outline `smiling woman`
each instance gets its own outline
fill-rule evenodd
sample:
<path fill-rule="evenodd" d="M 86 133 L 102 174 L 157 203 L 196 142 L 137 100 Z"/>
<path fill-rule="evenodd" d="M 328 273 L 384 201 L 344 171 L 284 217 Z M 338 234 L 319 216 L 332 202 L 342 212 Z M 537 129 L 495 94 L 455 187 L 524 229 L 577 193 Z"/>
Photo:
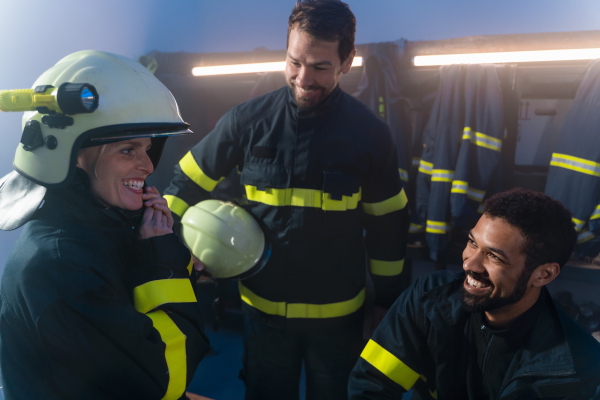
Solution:
<path fill-rule="evenodd" d="M 145 187 L 145 180 L 156 169 L 166 137 L 190 132 L 179 115 L 177 104 L 169 91 L 145 68 L 132 60 L 109 53 L 83 51 L 66 56 L 36 81 L 33 88 L 63 87 L 64 83 L 87 84 L 97 92 L 98 108 L 68 114 L 60 109 L 51 113 L 42 107 L 26 112 L 23 136 L 15 157 L 15 171 L 0 182 L 0 229 L 13 229 L 24 224 L 23 231 L 8 260 L 1 282 L 0 325 L 0 362 L 5 399 L 114 399 L 149 398 L 176 399 L 185 398 L 185 391 L 208 348 L 195 292 L 195 279 L 190 279 L 193 264 L 190 253 L 173 233 L 173 218 L 165 200 L 154 187 Z"/>

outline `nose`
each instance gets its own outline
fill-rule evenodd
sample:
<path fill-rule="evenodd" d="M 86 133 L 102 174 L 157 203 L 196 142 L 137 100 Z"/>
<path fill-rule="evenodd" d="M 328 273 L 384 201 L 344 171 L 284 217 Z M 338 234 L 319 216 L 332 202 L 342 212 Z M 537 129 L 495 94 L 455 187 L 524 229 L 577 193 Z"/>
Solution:
<path fill-rule="evenodd" d="M 296 85 L 300 87 L 307 87 L 312 85 L 313 81 L 312 75 L 309 69 L 305 67 L 301 67 L 299 70 L 295 80 L 296 80 Z"/>
<path fill-rule="evenodd" d="M 147 175 L 149 175 L 154 171 L 154 167 L 152 161 L 149 156 L 147 152 L 141 152 L 140 156 L 138 160 L 138 163 L 140 170 L 144 171 Z"/>
<path fill-rule="evenodd" d="M 471 271 L 479 273 L 483 273 L 485 270 L 483 266 L 483 256 L 482 252 L 477 249 L 473 249 L 469 247 L 468 243 L 463 252 L 463 270 L 467 271 Z"/>

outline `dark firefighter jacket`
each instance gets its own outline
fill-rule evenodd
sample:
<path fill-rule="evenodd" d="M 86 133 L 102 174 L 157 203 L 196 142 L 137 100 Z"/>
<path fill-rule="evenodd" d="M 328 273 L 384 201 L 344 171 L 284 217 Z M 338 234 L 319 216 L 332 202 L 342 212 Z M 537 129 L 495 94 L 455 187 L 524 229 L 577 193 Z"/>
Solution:
<path fill-rule="evenodd" d="M 423 148 L 416 185 L 416 209 L 421 221 L 426 227 L 426 237 L 433 259 L 437 260 L 439 253 L 443 254 L 447 250 L 448 234 L 452 227 L 471 228 L 479 217 L 478 210 L 485 196 L 499 191 L 501 174 L 501 153 L 504 134 L 504 114 L 501 78 L 502 67 L 490 65 L 451 65 L 440 68 L 440 88 L 423 135 Z"/>
<path fill-rule="evenodd" d="M 43 206 L 25 226 L 8 260 L 3 274 L 0 295 L 0 358 L 5 399 L 68 400 L 91 399 L 185 399 L 185 389 L 193 377 L 198 364 L 208 349 L 192 281 L 189 277 L 191 272 L 190 253 L 173 234 L 140 240 L 132 226 L 133 220 L 116 211 L 103 208 L 90 194 L 86 174 L 78 172 L 74 182 L 66 189 L 48 190 Z"/>
<path fill-rule="evenodd" d="M 465 376 L 467 369 L 467 329 L 469 315 L 461 306 L 459 291 L 465 278 L 464 272 L 443 271 L 421 278 L 395 302 L 365 348 L 351 375 L 349 390 L 350 399 L 399 399 L 409 388 L 413 390 L 413 399 L 466 399 Z M 545 287 L 542 292 L 547 305 L 540 314 L 534 327 L 522 348 L 518 349 L 506 374 L 498 400 L 517 399 L 600 399 L 600 344 L 554 305 Z"/>
<path fill-rule="evenodd" d="M 577 250 L 580 257 L 595 257 L 600 250 L 600 142 L 597 135 L 600 130 L 600 59 L 591 63 L 581 83 L 571 107 L 563 123 L 551 160 L 545 189 L 545 193 L 562 202 L 572 213 L 575 226 L 579 234 Z"/>
<path fill-rule="evenodd" d="M 378 305 L 390 306 L 399 293 L 399 284 L 406 250 L 405 243 L 406 198 L 397 172 L 396 151 L 387 126 L 360 102 L 337 87 L 316 111 L 300 116 L 291 91 L 288 86 L 236 106 L 221 118 L 214 130 L 189 152 L 176 167 L 176 175 L 165 192 L 172 211 L 181 216 L 188 207 L 208 197 L 219 181 L 237 166 L 248 201 L 246 208 L 259 222 L 272 246 L 271 258 L 259 274 L 239 282 L 242 304 L 251 314 L 277 325 L 288 319 L 329 318 L 350 315 L 361 308 L 365 298 L 365 246 L 367 251 Z"/>

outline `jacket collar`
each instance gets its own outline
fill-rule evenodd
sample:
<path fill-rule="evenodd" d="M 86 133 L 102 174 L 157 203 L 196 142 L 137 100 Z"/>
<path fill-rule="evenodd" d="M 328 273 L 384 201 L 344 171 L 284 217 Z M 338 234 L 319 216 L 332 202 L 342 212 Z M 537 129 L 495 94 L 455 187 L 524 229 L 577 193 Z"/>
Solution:
<path fill-rule="evenodd" d="M 299 115 L 303 117 L 308 116 L 321 115 L 326 113 L 339 102 L 343 92 L 338 84 L 328 96 L 318 105 L 313 108 L 305 110 L 299 111 L 291 88 L 287 85 L 287 92 L 288 102 L 297 110 Z"/>

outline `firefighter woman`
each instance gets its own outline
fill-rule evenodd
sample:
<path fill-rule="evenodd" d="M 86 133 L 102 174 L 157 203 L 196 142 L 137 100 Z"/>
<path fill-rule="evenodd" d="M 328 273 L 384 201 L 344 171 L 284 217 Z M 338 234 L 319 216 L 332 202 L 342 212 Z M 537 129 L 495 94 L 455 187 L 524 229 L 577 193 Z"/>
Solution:
<path fill-rule="evenodd" d="M 24 106 L 23 133 L 14 161 L 15 170 L 0 182 L 0 227 L 6 231 L 24 225 L 22 232 L 7 261 L 1 283 L 0 312 L 0 361 L 5 399 L 186 399 L 185 391 L 208 347 L 190 274 L 192 269 L 191 256 L 172 231 L 173 220 L 165 201 L 155 188 L 146 186 L 145 181 L 157 166 L 166 137 L 191 132 L 181 118 L 174 97 L 151 73 L 138 63 L 118 55 L 94 51 L 81 51 L 65 57 L 38 78 L 31 91 L 17 91 L 3 98 L 2 109 L 18 108 L 21 96 L 28 96 L 32 106 Z"/>

